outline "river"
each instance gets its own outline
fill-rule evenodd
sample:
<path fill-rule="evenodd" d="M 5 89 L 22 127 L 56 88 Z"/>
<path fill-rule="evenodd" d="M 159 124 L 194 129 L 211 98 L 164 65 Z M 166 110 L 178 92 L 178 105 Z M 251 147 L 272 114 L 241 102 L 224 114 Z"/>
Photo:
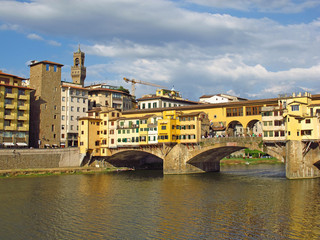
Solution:
<path fill-rule="evenodd" d="M 88 175 L 68 175 L 37 177 L 9 178 L 0 179 L 0 239 L 144 239 L 320 239 L 320 179 L 286 180 L 283 165 L 250 165 L 248 166 L 222 166 L 221 172 L 215 173 L 184 175 L 163 175 L 161 171 L 153 170 L 109 173 Z"/>

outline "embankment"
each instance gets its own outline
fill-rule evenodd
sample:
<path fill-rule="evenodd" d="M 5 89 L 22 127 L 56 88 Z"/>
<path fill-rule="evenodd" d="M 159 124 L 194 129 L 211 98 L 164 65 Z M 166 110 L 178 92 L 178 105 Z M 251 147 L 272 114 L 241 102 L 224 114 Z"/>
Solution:
<path fill-rule="evenodd" d="M 60 148 L 56 149 L 0 149 L 0 170 L 18 169 L 47 168 L 75 167 L 79 167 L 81 163 L 81 155 L 79 152 L 79 148 Z"/>

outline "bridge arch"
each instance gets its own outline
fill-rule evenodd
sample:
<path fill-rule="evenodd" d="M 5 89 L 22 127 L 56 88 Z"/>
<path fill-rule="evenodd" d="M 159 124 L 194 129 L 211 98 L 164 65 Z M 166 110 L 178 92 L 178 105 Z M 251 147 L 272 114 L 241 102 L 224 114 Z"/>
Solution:
<path fill-rule="evenodd" d="M 246 125 L 246 134 L 251 135 L 249 136 L 253 136 L 253 134 L 257 136 L 261 136 L 262 132 L 262 122 L 260 120 L 256 119 L 253 119 L 249 121 Z"/>
<path fill-rule="evenodd" d="M 229 122 L 227 126 L 227 130 L 226 131 L 228 136 L 233 137 L 242 136 L 244 133 L 244 129 L 243 125 L 240 121 L 236 120 L 232 120 L 234 121 Z"/>
<path fill-rule="evenodd" d="M 127 149 L 125 150 L 121 150 L 116 152 L 112 155 L 103 159 L 103 160 L 114 167 L 126 167 L 136 169 L 163 169 L 163 159 L 155 154 L 148 152 L 144 150 Z"/>

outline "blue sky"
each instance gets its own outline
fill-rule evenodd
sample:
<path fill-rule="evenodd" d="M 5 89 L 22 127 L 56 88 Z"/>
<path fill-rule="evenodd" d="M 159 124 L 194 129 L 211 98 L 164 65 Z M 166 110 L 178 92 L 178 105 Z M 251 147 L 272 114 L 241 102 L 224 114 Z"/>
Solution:
<path fill-rule="evenodd" d="M 275 97 L 279 94 L 300 91 L 308 91 L 314 94 L 320 94 L 320 1 L 316 0 L 223 0 L 178 0 L 174 1 L 164 0 L 58 0 L 52 1 L 42 0 L 20 1 L 0 1 L 0 46 L 1 50 L 0 67 L 2 71 L 23 77 L 29 78 L 29 69 L 27 65 L 30 60 L 49 60 L 64 64 L 62 76 L 62 80 L 71 81 L 70 72 L 73 52 L 77 50 L 79 42 L 86 55 L 87 76 L 86 85 L 101 82 L 113 85 L 121 85 L 130 89 L 130 85 L 122 81 L 123 76 L 166 86 L 180 91 L 183 97 L 192 100 L 197 100 L 204 94 L 227 93 L 251 99 Z M 155 92 L 155 88 L 142 85 L 136 85 L 136 96 Z"/>

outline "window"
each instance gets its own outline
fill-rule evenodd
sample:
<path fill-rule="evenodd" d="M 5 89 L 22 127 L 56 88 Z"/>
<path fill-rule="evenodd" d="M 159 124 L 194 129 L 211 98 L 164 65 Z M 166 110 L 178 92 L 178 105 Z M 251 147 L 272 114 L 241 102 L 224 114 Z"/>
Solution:
<path fill-rule="evenodd" d="M 72 122 L 74 120 L 74 116 L 71 116 L 70 119 Z"/>
<path fill-rule="evenodd" d="M 151 106 L 151 103 L 148 103 L 148 107 L 150 110 Z"/>
<path fill-rule="evenodd" d="M 241 107 L 237 107 L 239 108 L 228 108 L 226 109 L 227 117 L 239 116 L 243 116 L 243 108 Z"/>
<path fill-rule="evenodd" d="M 306 119 L 305 122 L 306 124 L 310 124 L 311 123 L 311 119 Z"/>
<path fill-rule="evenodd" d="M 65 102 L 65 97 L 62 97 L 62 101 Z"/>
<path fill-rule="evenodd" d="M 81 131 L 81 134 L 84 135 L 84 131 Z"/>
<path fill-rule="evenodd" d="M 77 112 L 80 112 L 80 107 L 77 107 Z"/>
<path fill-rule="evenodd" d="M 9 120 L 5 120 L 4 122 L 4 126 L 7 127 L 7 126 L 11 126 L 11 121 Z"/>
<path fill-rule="evenodd" d="M 55 127 L 54 126 L 54 125 L 51 126 L 52 132 L 53 132 Z"/>
<path fill-rule="evenodd" d="M 12 88 L 7 88 L 6 86 L 5 91 L 6 94 L 11 94 L 12 92 Z"/>
<path fill-rule="evenodd" d="M 49 71 L 49 64 L 46 64 L 46 71 Z"/>
<path fill-rule="evenodd" d="M 19 89 L 18 91 L 18 95 L 25 95 L 25 90 L 23 89 Z"/>
<path fill-rule="evenodd" d="M 62 115 L 61 118 L 63 121 L 65 119 L 65 115 Z"/>
<path fill-rule="evenodd" d="M 83 108 L 83 112 L 87 111 L 86 110 L 86 108 Z"/>
<path fill-rule="evenodd" d="M 58 66 L 54 65 L 54 72 L 57 72 L 57 67 Z"/>
<path fill-rule="evenodd" d="M 73 113 L 74 108 L 75 107 L 71 106 L 71 110 Z"/>
<path fill-rule="evenodd" d="M 72 103 L 74 98 L 72 97 L 71 97 L 71 101 Z"/>
<path fill-rule="evenodd" d="M 61 125 L 61 129 L 64 130 L 65 129 L 65 125 Z"/>
<path fill-rule="evenodd" d="M 145 103 L 142 104 L 142 109 L 145 109 Z"/>
<path fill-rule="evenodd" d="M 54 115 L 54 119 L 57 119 L 57 115 Z"/>
<path fill-rule="evenodd" d="M 291 108 L 292 111 L 299 111 L 299 105 L 292 105 Z"/>
<path fill-rule="evenodd" d="M 86 103 L 86 101 L 87 100 L 83 99 L 83 103 Z"/>
<path fill-rule="evenodd" d="M 62 106 L 62 111 L 65 111 L 65 106 Z"/>
<path fill-rule="evenodd" d="M 157 102 L 154 102 L 153 104 L 153 108 L 157 108 Z"/>
<path fill-rule="evenodd" d="M 166 130 L 166 126 L 161 126 L 161 128 L 162 130 Z"/>

